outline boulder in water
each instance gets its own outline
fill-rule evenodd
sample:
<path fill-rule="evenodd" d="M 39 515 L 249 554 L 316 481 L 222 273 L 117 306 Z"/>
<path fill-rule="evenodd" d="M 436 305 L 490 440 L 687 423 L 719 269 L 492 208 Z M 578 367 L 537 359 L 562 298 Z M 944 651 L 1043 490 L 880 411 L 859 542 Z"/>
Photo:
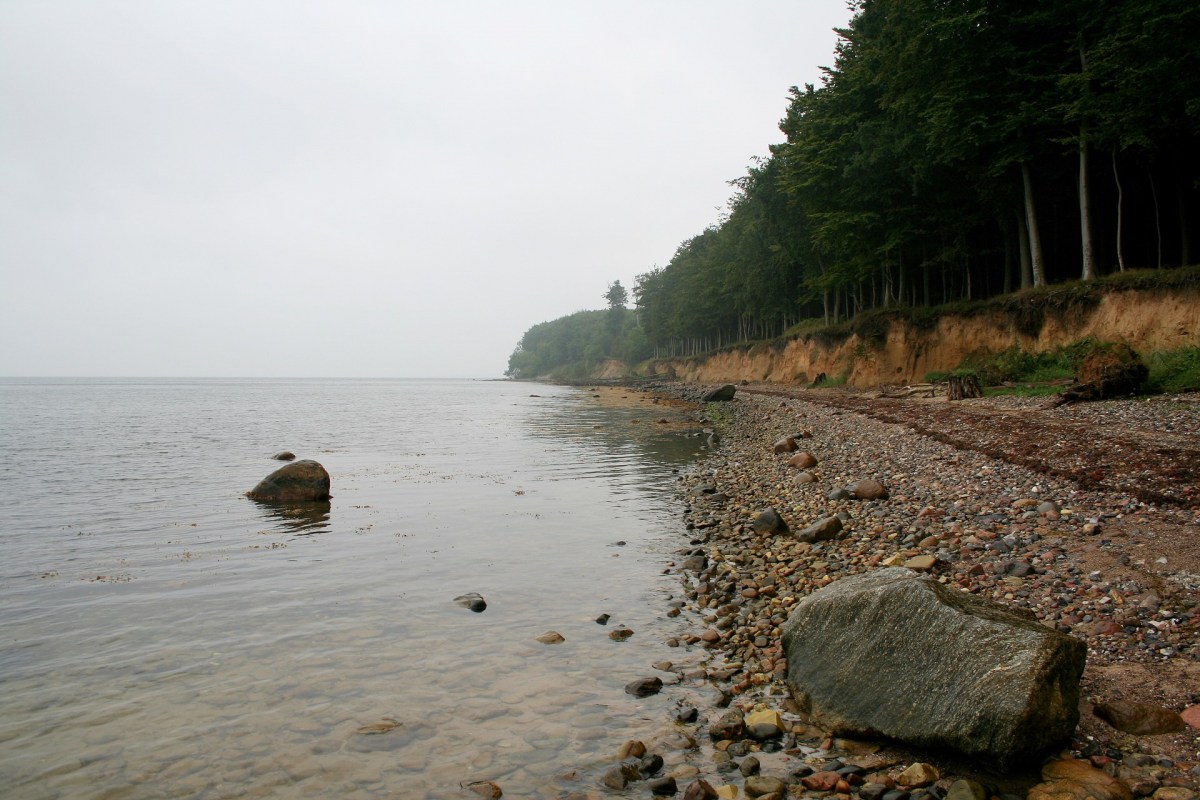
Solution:
<path fill-rule="evenodd" d="M 454 598 L 454 602 L 463 607 L 478 613 L 482 612 L 487 609 L 487 604 L 485 600 L 479 593 L 472 592 Z"/>
<path fill-rule="evenodd" d="M 247 495 L 251 499 L 264 502 L 285 503 L 323 501 L 330 499 L 330 476 L 323 466 L 315 461 L 306 459 L 290 463 L 273 472 L 260 481 Z"/>
<path fill-rule="evenodd" d="M 795 607 L 783 630 L 789 685 L 800 705 L 812 714 L 815 722 L 840 737 L 883 736 L 928 749 L 950 749 L 1003 768 L 1034 759 L 1069 740 L 1078 720 L 1079 683 L 1086 657 L 1085 643 L 1045 627 L 1032 615 L 945 586 L 905 568 L 888 568 L 842 579 L 806 597 Z"/>

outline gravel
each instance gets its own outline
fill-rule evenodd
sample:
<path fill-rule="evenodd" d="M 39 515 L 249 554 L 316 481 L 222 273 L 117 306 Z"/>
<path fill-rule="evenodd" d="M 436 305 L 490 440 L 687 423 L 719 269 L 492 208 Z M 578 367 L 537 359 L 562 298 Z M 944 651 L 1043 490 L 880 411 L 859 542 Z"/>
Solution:
<path fill-rule="evenodd" d="M 792 727 L 778 756 L 795 760 L 777 769 L 821 768 L 821 760 L 845 755 L 798 716 L 781 681 L 787 670 L 779 638 L 782 625 L 799 598 L 842 577 L 893 564 L 914 564 L 949 585 L 1033 612 L 1044 624 L 1084 640 L 1089 647 L 1081 722 L 1071 749 L 1098 767 L 1129 769 L 1130 757 L 1149 754 L 1157 765 L 1152 784 L 1194 786 L 1200 741 L 1196 731 L 1137 738 L 1110 728 L 1091 713 L 1091 703 L 1124 700 L 1155 703 L 1177 712 L 1200 700 L 1200 403 L 1195 395 L 1093 403 L 1049 409 L 1044 399 L 994 398 L 957 402 L 880 398 L 861 393 L 742 386 L 733 402 L 704 404 L 699 411 L 720 439 L 678 487 L 691 542 L 674 563 L 684 584 L 684 614 L 695 622 L 695 635 L 684 637 L 686 645 L 711 651 L 716 665 L 707 672 L 734 709 L 780 708 Z M 830 517 L 840 518 L 844 529 L 832 540 L 807 542 L 752 522 L 766 509 L 774 509 L 793 532 Z M 786 453 L 775 453 L 773 443 L 791 435 L 816 457 L 812 483 L 797 483 Z M 840 490 L 866 478 L 881 482 L 888 498 L 858 501 Z M 700 388 L 666 384 L 657 389 L 695 400 Z M 699 727 L 723 714 L 712 707 L 700 714 Z M 702 774 L 715 775 L 718 759 L 699 765 Z"/>

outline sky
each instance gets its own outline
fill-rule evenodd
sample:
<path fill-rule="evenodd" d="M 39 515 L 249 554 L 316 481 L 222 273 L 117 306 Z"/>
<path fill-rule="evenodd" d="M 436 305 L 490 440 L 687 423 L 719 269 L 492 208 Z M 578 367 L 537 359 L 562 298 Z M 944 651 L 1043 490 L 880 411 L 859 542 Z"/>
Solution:
<path fill-rule="evenodd" d="M 844 0 L 428 0 L 0 0 L 0 376 L 500 377 L 523 333 L 534 324 L 605 305 L 604 293 L 615 279 L 632 292 L 637 275 L 668 263 L 679 244 L 718 222 L 734 189 L 728 185 L 778 141 L 790 87 L 818 82 L 850 14 Z"/>

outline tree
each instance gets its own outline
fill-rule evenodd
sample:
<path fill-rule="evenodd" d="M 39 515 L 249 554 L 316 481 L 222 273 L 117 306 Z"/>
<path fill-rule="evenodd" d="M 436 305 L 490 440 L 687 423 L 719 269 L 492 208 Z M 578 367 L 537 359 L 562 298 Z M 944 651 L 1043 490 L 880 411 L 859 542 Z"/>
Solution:
<path fill-rule="evenodd" d="M 619 280 L 613 282 L 603 296 L 607 301 L 610 309 L 625 308 L 628 301 L 628 293 Z"/>

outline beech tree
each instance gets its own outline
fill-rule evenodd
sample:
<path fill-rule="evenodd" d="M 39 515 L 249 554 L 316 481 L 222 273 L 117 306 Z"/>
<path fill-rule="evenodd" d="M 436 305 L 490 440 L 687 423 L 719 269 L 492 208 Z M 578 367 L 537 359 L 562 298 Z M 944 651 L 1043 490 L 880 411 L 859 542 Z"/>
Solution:
<path fill-rule="evenodd" d="M 728 212 L 720 222 L 681 244 L 668 264 L 640 275 L 633 293 L 644 334 L 662 355 L 688 355 L 739 341 L 773 337 L 798 320 L 815 317 L 831 323 L 876 307 L 933 305 L 1130 268 L 1155 268 L 1189 263 L 1200 220 L 1200 7 L 1190 0 L 1068 0 L 1033 5 L 1021 0 L 859 0 L 849 26 L 838 30 L 835 56 L 819 85 L 793 87 L 780 128 L 785 137 L 735 181 Z"/>

